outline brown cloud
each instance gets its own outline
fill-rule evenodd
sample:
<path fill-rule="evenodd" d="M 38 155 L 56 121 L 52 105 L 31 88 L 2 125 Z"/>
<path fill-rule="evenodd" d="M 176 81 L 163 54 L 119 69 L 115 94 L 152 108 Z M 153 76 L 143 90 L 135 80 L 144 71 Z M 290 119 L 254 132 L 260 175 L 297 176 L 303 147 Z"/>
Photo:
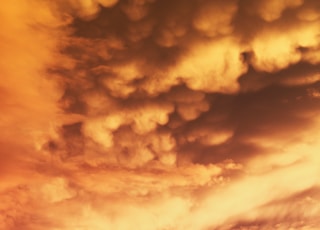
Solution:
<path fill-rule="evenodd" d="M 0 11 L 0 19 L 3 25 L 0 35 L 1 56 L 0 61 L 0 104 L 1 108 L 0 125 L 0 180 L 0 229 L 21 229 L 129 229 L 133 226 L 138 229 L 315 229 L 320 225 L 317 219 L 319 192 L 319 75 L 319 52 L 320 10 L 318 1 L 307 0 L 287 1 L 248 0 L 236 1 L 103 0 L 33 1 L 13 1 L 4 4 Z"/>

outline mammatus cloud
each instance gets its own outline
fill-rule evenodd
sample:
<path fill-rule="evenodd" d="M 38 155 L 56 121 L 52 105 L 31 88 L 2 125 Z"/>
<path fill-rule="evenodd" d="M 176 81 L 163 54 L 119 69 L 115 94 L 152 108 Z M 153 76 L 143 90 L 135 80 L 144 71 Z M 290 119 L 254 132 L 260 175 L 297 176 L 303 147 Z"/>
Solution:
<path fill-rule="evenodd" d="M 0 123 L 0 229 L 52 230 L 109 229 L 181 229 L 199 230 L 212 229 L 226 230 L 255 229 L 319 229 L 319 220 L 320 128 L 320 65 L 320 6 L 318 1 L 306 0 L 289 1 L 271 0 L 216 1 L 119 0 L 13 1 L 1 4 L 0 17 L 3 26 L 0 35 L 1 56 L 0 61 L 0 104 L 1 108 Z"/>

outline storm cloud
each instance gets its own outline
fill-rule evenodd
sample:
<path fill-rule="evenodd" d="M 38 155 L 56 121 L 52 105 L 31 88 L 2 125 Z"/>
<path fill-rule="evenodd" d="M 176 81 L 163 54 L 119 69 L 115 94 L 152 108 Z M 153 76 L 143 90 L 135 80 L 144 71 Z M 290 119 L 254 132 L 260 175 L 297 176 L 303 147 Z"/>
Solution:
<path fill-rule="evenodd" d="M 21 1 L 14 0 L 1 4 L 0 17 L 3 26 L 0 35 L 1 56 L 0 61 L 0 129 L 0 228 L 9 230 L 72 229 L 135 229 L 200 229 L 317 229 L 320 225 L 318 218 L 319 207 L 320 141 L 320 3 L 315 0 L 232 0 L 228 1 L 212 0 L 115 0 Z"/>

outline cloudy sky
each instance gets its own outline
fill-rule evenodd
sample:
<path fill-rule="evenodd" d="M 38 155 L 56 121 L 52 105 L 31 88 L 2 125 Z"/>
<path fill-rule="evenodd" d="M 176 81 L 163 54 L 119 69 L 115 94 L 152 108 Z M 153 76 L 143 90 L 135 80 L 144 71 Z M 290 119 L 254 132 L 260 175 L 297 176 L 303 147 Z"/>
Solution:
<path fill-rule="evenodd" d="M 0 12 L 1 29 L 0 34 L 0 110 L 0 230 L 126 230 L 130 229 L 145 230 L 315 230 L 320 227 L 320 0 L 45 0 L 12 0 L 1 3 Z"/>

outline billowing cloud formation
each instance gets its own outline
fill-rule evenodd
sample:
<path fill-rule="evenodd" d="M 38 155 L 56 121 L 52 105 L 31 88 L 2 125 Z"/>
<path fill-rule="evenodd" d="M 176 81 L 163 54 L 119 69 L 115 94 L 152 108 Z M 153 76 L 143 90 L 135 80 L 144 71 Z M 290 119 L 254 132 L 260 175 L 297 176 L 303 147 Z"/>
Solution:
<path fill-rule="evenodd" d="M 272 0 L 214 1 L 122 0 L 12 1 L 2 4 L 0 19 L 3 25 L 0 35 L 1 56 L 0 61 L 0 104 L 1 108 L 0 125 L 0 229 L 52 230 L 77 229 L 146 229 L 222 229 L 319 229 L 319 219 L 320 129 L 320 50 L 320 3 L 315 0 Z"/>

